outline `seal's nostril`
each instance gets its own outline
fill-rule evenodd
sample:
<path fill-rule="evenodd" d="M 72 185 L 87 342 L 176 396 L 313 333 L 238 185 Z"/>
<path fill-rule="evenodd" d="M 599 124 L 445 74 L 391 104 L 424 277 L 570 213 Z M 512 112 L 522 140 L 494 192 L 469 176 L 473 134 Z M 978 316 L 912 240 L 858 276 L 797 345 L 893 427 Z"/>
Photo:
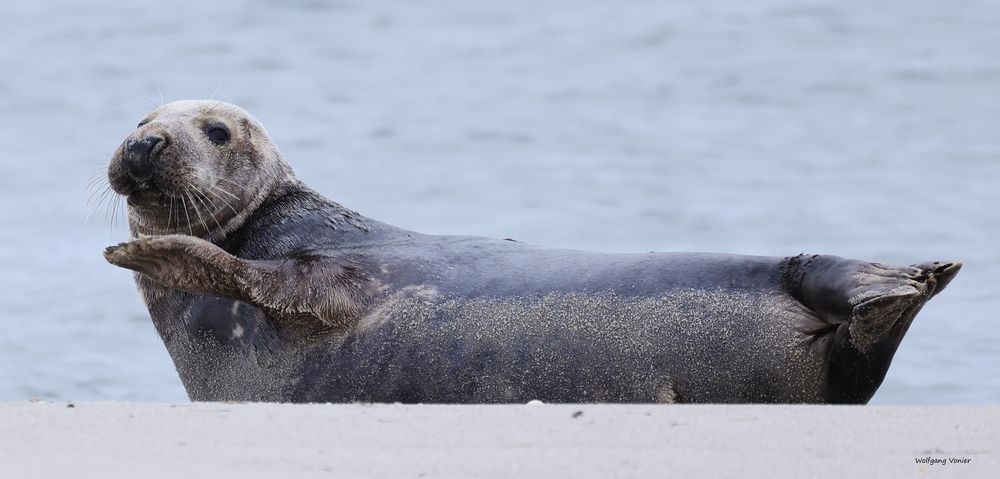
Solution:
<path fill-rule="evenodd" d="M 130 155 L 144 157 L 148 157 L 150 153 L 159 142 L 163 141 L 162 137 L 155 135 L 151 135 L 139 140 L 130 141 L 127 146 L 127 153 Z"/>
<path fill-rule="evenodd" d="M 150 135 L 138 140 L 129 141 L 127 145 L 124 158 L 128 173 L 135 180 L 144 180 L 149 179 L 152 175 L 154 158 L 152 154 L 157 145 L 164 141 L 163 137 L 156 135 Z"/>

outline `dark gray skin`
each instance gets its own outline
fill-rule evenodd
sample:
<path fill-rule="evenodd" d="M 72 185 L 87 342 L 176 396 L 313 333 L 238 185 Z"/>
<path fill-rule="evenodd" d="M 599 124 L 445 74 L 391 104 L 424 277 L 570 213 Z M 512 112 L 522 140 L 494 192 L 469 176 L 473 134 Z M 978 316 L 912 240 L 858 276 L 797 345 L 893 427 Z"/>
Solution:
<path fill-rule="evenodd" d="M 128 198 L 132 239 L 104 251 L 108 262 L 135 271 L 136 283 L 192 400 L 311 402 L 357 401 L 454 403 L 553 402 L 794 402 L 865 403 L 876 391 L 905 332 L 924 303 L 953 279 L 961 264 L 943 262 L 897 267 L 827 256 L 764 257 L 691 253 L 607 254 L 542 248 L 515 242 L 475 237 L 422 235 L 365 218 L 319 195 L 296 178 L 258 122 L 241 109 L 218 101 L 174 102 L 151 113 L 114 154 L 108 173 L 114 191 Z"/>

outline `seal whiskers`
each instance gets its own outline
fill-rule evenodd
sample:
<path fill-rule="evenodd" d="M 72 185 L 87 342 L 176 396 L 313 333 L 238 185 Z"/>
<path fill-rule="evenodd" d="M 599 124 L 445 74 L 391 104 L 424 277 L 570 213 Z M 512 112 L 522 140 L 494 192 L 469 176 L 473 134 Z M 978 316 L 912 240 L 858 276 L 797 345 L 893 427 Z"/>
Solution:
<path fill-rule="evenodd" d="M 193 198 L 199 201 L 206 209 L 206 214 L 211 217 L 216 224 L 219 231 L 223 230 L 223 226 L 218 219 L 218 212 L 219 208 L 195 185 L 191 184 L 189 186 L 192 192 Z M 208 225 L 203 223 L 207 231 L 209 229 Z"/>
<path fill-rule="evenodd" d="M 201 213 L 200 209 L 192 191 L 190 190 L 185 191 L 185 195 L 190 202 L 202 227 L 204 232 L 210 231 L 211 228 L 209 227 Z"/>
<path fill-rule="evenodd" d="M 211 188 L 206 193 L 210 194 L 214 198 L 220 201 L 223 205 L 231 210 L 236 217 L 239 213 L 234 206 L 234 202 L 238 203 L 241 199 L 217 185 L 213 184 Z M 216 191 L 222 192 L 232 198 L 231 199 L 219 195 Z"/>
<path fill-rule="evenodd" d="M 218 180 L 220 182 L 224 182 L 230 185 L 231 186 L 236 188 L 241 192 L 245 193 L 247 188 L 243 185 L 241 185 L 230 180 L 229 179 L 220 177 Z"/>
<path fill-rule="evenodd" d="M 188 210 L 187 204 L 185 200 L 185 196 L 180 196 L 182 203 L 183 210 L 185 215 L 186 221 L 187 227 L 188 225 L 189 234 L 193 236 L 194 235 Z"/>
<path fill-rule="evenodd" d="M 173 194 L 168 194 L 169 202 L 168 216 L 167 223 L 164 231 L 168 233 L 172 232 L 171 227 L 171 222 L 173 217 L 174 209 L 175 198 Z M 178 221 L 178 227 L 179 225 L 179 219 Z"/>
<path fill-rule="evenodd" d="M 113 231 L 117 223 L 117 212 L 116 203 L 122 199 L 113 189 L 106 176 L 102 176 L 100 172 L 96 172 L 86 183 L 87 198 L 85 203 L 86 207 L 86 211 L 82 212 L 79 220 L 85 223 L 91 223 L 99 216 L 106 220 L 109 231 Z"/>
<path fill-rule="evenodd" d="M 97 215 L 97 213 L 104 204 L 110 192 L 113 194 L 110 184 L 106 184 L 103 189 L 98 189 L 100 184 L 91 186 L 91 191 L 88 195 L 88 198 L 86 203 L 90 210 L 85 217 L 85 221 L 92 221 Z"/>

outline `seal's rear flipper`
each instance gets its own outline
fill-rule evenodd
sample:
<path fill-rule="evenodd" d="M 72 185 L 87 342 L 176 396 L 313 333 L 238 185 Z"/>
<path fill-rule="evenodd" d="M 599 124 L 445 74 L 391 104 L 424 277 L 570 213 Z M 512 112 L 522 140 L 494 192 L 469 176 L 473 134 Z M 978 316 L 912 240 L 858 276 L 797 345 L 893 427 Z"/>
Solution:
<path fill-rule="evenodd" d="M 882 381 L 897 348 L 915 316 L 926 302 L 945 287 L 961 268 L 961 264 L 953 262 L 934 262 L 906 267 L 898 267 L 845 259 L 833 256 L 800 256 L 787 259 L 783 272 L 785 289 L 816 316 L 823 326 L 818 328 L 804 328 L 807 335 L 824 336 L 829 340 L 823 342 L 828 348 L 826 401 L 840 403 L 865 403 L 870 399 Z"/>

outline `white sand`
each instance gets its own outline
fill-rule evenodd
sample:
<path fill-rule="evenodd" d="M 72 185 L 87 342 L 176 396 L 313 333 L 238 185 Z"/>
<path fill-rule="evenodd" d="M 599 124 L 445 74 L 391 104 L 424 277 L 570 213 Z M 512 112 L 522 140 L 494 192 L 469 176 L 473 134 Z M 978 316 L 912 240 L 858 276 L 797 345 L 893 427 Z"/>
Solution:
<path fill-rule="evenodd" d="M 0 477 L 62 477 L 69 478 L 148 477 L 268 477 L 562 477 L 571 478 L 658 477 L 1000 477 L 1000 413 L 996 407 L 690 406 L 530 405 L 503 406 L 296 405 L 203 403 L 195 404 L 84 403 L 23 403 L 0 403 Z M 938 465 L 916 464 L 915 459 L 929 456 L 936 459 L 969 458 L 971 463 Z"/>

